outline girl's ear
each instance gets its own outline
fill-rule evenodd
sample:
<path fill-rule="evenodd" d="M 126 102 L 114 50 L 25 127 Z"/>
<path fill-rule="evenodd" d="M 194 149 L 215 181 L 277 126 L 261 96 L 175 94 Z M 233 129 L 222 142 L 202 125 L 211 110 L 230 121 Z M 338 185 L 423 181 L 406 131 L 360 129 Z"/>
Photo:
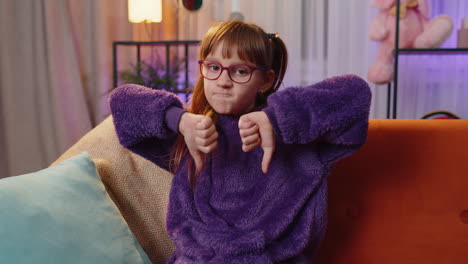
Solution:
<path fill-rule="evenodd" d="M 275 74 L 273 70 L 270 70 L 265 73 L 265 81 L 263 85 L 260 88 L 258 92 L 260 93 L 264 93 L 269 90 L 272 86 L 275 79 Z"/>

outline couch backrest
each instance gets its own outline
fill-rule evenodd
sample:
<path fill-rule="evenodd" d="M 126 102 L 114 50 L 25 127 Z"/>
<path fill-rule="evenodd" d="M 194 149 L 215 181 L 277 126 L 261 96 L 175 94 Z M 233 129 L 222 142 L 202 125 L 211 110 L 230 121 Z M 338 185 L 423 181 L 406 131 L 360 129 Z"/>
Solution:
<path fill-rule="evenodd" d="M 317 258 L 317 263 L 341 263 L 345 264 L 388 263 L 467 263 L 468 257 L 468 120 L 370 120 L 368 143 L 354 155 L 336 164 L 329 182 L 329 221 L 327 233 Z"/>
<path fill-rule="evenodd" d="M 374 120 L 370 121 L 368 143 L 354 155 L 337 163 L 329 180 L 329 221 L 327 234 L 317 257 L 317 263 L 329 264 L 404 263 L 466 263 L 468 254 L 468 120 Z M 174 248 L 165 231 L 166 206 L 172 175 L 125 149 L 118 143 L 111 116 L 86 135 L 58 159 L 54 164 L 84 151 L 88 152 L 95 162 L 99 173 L 108 191 L 140 243 L 154 263 L 163 263 Z"/>

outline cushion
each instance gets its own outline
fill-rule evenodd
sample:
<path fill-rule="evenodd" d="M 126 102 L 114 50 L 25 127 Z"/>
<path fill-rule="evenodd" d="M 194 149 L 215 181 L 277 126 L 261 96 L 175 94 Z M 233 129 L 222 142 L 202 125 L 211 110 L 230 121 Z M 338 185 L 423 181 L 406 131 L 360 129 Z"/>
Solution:
<path fill-rule="evenodd" d="M 57 165 L 38 172 L 4 179 L 0 180 L 0 263 L 147 263 L 151 263 L 148 257 L 138 243 L 116 206 L 109 197 L 92 161 L 87 153 L 83 153 L 66 160 Z"/>
<path fill-rule="evenodd" d="M 87 152 L 94 162 L 100 177 L 110 197 L 117 206 L 139 243 L 154 263 L 164 263 L 175 248 L 170 238 L 166 232 L 166 211 L 173 174 L 157 166 L 148 160 L 129 151 L 120 144 L 115 131 L 112 116 L 108 116 L 105 120 L 84 136 L 55 161 L 52 166 L 70 158 L 82 152 Z"/>

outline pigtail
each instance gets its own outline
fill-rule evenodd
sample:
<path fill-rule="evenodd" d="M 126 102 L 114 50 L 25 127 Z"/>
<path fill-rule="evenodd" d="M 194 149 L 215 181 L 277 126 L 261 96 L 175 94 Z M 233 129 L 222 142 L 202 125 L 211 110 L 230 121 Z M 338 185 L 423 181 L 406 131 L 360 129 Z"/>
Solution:
<path fill-rule="evenodd" d="M 288 54 L 286 46 L 282 39 L 277 35 L 279 34 L 274 34 L 273 38 L 269 38 L 272 48 L 272 52 L 271 56 L 272 58 L 271 67 L 275 73 L 275 81 L 274 81 L 271 89 L 269 89 L 265 96 L 267 96 L 277 91 L 282 83 L 284 76 L 286 72 L 288 60 Z"/>
<path fill-rule="evenodd" d="M 275 73 L 275 79 L 271 87 L 267 91 L 263 93 L 259 93 L 256 98 L 256 107 L 262 107 L 266 106 L 268 96 L 272 94 L 277 91 L 280 87 L 283 81 L 284 76 L 286 72 L 288 60 L 288 54 L 286 46 L 282 39 L 279 37 L 278 33 L 265 33 L 266 37 L 265 45 L 270 47 L 269 57 L 272 59 L 268 63 L 270 67 Z"/>

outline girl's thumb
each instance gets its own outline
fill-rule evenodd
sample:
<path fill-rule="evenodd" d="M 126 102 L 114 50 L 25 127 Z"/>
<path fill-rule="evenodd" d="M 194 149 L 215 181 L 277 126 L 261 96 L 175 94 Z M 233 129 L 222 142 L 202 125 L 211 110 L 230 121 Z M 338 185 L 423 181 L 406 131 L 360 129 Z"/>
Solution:
<path fill-rule="evenodd" d="M 262 164 L 262 170 L 265 175 L 268 171 L 269 167 L 274 151 L 275 150 L 271 147 L 263 147 L 264 155 L 263 153 Z"/>
<path fill-rule="evenodd" d="M 196 170 L 196 173 L 198 173 L 203 169 L 204 165 L 204 156 L 202 152 L 198 151 L 190 151 L 190 153 L 194 161 Z"/>

